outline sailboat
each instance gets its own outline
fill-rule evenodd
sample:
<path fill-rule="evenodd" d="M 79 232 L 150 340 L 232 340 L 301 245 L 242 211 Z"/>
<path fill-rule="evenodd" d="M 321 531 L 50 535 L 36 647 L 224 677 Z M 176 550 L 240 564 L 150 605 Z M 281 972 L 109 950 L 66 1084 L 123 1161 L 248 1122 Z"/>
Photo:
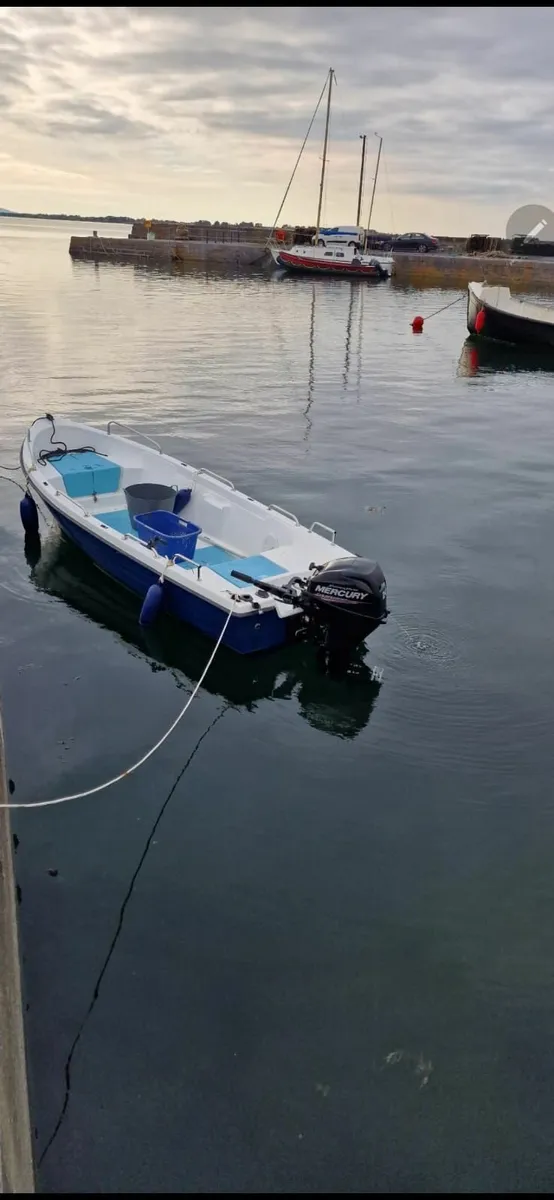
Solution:
<path fill-rule="evenodd" d="M 315 235 L 313 239 L 313 245 L 294 245 L 288 248 L 281 244 L 269 246 L 275 264 L 291 273 L 306 273 L 324 275 L 340 275 L 350 277 L 362 277 L 375 282 L 380 282 L 389 278 L 389 271 L 375 257 L 365 253 L 365 238 L 363 247 L 359 244 L 348 244 L 326 245 L 324 239 L 320 239 L 321 227 L 321 217 L 328 157 L 329 127 L 330 121 L 332 89 L 335 78 L 335 71 L 331 68 L 328 75 L 326 116 L 321 173 Z M 362 177 L 359 184 L 361 193 Z M 363 153 L 365 153 L 365 139 Z"/>

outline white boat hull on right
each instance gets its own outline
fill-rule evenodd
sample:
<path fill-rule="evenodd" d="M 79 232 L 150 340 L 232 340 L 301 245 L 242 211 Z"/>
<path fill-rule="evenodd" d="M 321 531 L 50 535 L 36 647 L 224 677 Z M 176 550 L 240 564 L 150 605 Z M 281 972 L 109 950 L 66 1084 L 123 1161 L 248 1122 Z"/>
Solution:
<path fill-rule="evenodd" d="M 515 345 L 543 348 L 551 354 L 554 350 L 554 307 L 517 299 L 512 296 L 509 288 L 505 286 L 490 286 L 485 283 L 469 282 L 468 287 L 467 324 L 468 332 L 474 336 Z"/>

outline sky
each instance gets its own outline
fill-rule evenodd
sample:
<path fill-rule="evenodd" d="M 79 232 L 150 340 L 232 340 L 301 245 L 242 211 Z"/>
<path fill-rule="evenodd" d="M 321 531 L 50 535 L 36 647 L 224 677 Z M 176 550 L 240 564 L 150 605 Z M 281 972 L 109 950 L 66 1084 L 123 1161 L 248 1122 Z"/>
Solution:
<path fill-rule="evenodd" d="M 363 221 L 367 219 L 379 134 L 384 144 L 371 226 L 396 233 L 412 230 L 463 236 L 475 232 L 503 235 L 511 212 L 523 203 L 551 204 L 554 163 L 553 7 L 534 7 L 64 7 L 0 7 L 0 207 L 22 211 L 106 213 L 186 220 L 250 220 L 272 225 L 329 68 L 335 69 L 329 159 L 323 212 L 324 224 L 355 223 L 362 132 L 369 136 Z M 324 110 L 322 103 L 279 223 L 315 223 L 322 149 Z"/>

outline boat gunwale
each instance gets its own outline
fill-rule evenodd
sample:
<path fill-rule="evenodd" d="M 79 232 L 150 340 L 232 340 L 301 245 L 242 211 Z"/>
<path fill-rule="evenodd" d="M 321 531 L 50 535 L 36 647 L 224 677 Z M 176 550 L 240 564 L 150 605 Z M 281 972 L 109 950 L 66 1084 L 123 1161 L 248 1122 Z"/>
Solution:
<path fill-rule="evenodd" d="M 532 302 L 522 301 L 512 296 L 510 288 L 506 285 L 493 285 L 471 281 L 467 285 L 469 295 L 484 308 L 507 317 L 511 317 L 534 324 L 542 324 L 548 327 L 554 327 L 554 306 L 541 306 Z M 519 305 L 523 309 L 526 305 L 538 313 L 545 310 L 551 314 L 550 320 L 529 315 L 524 312 L 502 307 L 476 292 L 475 287 L 484 288 L 499 288 L 504 287 L 509 293 L 510 304 Z"/>

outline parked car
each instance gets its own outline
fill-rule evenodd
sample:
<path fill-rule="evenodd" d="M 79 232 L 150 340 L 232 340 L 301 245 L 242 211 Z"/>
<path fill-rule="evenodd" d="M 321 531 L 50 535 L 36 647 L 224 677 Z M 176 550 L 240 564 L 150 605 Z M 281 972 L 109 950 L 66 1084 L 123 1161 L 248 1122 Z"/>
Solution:
<path fill-rule="evenodd" d="M 360 245 L 363 243 L 365 232 L 363 228 L 350 226 L 338 226 L 330 228 L 320 228 L 317 244 L 321 246 L 340 244 L 344 244 L 352 247 Z M 316 240 L 314 236 L 313 244 Z"/>
<path fill-rule="evenodd" d="M 369 230 L 366 236 L 366 249 L 369 251 L 377 251 L 383 253 L 390 253 L 394 242 L 394 235 L 381 233 L 373 230 Z"/>
<path fill-rule="evenodd" d="M 439 244 L 436 238 L 423 233 L 407 233 L 394 239 L 392 248 L 394 252 L 399 251 L 409 251 L 422 253 L 431 252 L 437 252 Z"/>

